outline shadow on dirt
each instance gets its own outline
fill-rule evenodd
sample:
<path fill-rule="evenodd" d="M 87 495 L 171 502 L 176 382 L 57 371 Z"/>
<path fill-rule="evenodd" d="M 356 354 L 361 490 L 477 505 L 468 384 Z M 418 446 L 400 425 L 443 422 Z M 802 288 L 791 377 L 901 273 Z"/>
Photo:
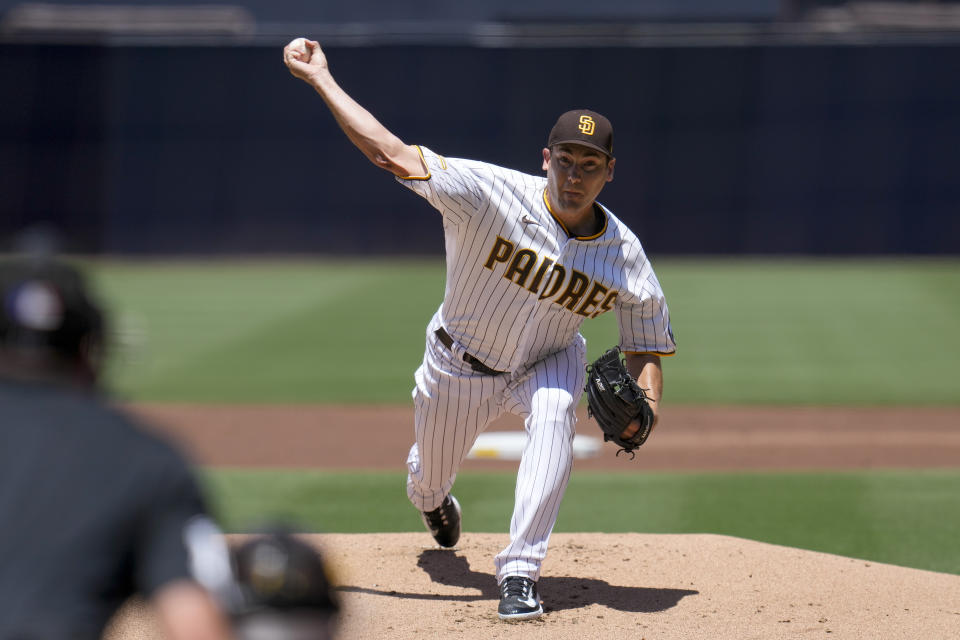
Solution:
<path fill-rule="evenodd" d="M 596 604 L 625 612 L 648 613 L 665 611 L 677 605 L 683 597 L 700 594 L 695 590 L 663 588 L 616 586 L 599 579 L 576 577 L 543 577 L 538 584 L 541 597 L 545 600 L 544 611 L 559 611 L 578 608 Z M 417 593 L 408 593 L 348 586 L 339 587 L 339 591 L 374 594 L 400 598 L 468 602 L 484 600 L 499 600 L 499 591 L 492 573 L 480 572 L 471 569 L 466 558 L 451 550 L 427 549 L 421 552 L 417 565 L 425 571 L 433 583 L 477 590 L 478 594 L 465 595 Z"/>

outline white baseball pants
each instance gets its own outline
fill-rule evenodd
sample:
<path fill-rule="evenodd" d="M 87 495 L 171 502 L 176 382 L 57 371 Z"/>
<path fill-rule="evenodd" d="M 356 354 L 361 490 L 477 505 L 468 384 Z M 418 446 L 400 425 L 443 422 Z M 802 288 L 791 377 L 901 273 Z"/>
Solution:
<path fill-rule="evenodd" d="M 479 434 L 496 418 L 507 412 L 523 417 L 527 436 L 518 472 L 514 509 L 510 526 L 510 544 L 495 557 L 497 582 L 510 575 L 522 575 L 537 580 L 572 468 L 576 410 L 585 382 L 585 341 L 581 336 L 570 346 L 516 372 L 493 376 L 476 373 L 462 358 L 463 347 L 455 342 L 451 351 L 442 345 L 433 333 L 435 323 L 430 324 L 424 361 L 415 374 L 415 443 L 409 451 L 407 489 L 409 498 L 418 510 L 435 510 L 450 491 L 460 467 Z"/>

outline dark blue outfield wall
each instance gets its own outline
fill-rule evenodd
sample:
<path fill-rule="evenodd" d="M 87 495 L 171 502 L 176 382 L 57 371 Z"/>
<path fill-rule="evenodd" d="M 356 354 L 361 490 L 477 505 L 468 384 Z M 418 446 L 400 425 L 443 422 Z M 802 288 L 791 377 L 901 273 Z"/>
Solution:
<path fill-rule="evenodd" d="M 638 231 L 650 253 L 957 253 L 960 244 L 960 46 L 527 49 L 399 46 L 329 49 L 330 65 L 343 86 L 407 142 L 424 144 L 445 155 L 478 158 L 538 174 L 541 148 L 555 117 L 565 109 L 584 105 L 610 115 L 616 130 L 617 175 L 600 198 Z M 112 47 L 5 45 L 0 46 L 0 234 L 4 239 L 33 221 L 53 221 L 69 231 L 73 250 L 116 253 L 384 252 L 421 254 L 442 252 L 441 224 L 428 205 L 368 163 L 346 140 L 316 94 L 286 72 L 279 47 Z"/>

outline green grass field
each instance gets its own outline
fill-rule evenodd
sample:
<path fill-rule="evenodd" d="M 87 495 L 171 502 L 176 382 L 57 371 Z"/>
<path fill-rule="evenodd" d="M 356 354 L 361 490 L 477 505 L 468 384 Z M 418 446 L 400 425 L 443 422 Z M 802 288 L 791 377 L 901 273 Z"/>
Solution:
<path fill-rule="evenodd" d="M 555 532 L 717 533 L 917 568 L 960 574 L 960 470 L 942 471 L 877 471 L 822 473 L 691 473 L 631 474 L 573 473 Z M 207 474 L 225 527 L 238 531 L 267 520 L 283 520 L 304 531 L 335 532 L 423 531 L 418 515 L 406 499 L 403 473 L 344 473 L 285 471 L 217 470 Z M 469 531 L 507 533 L 512 505 L 515 474 L 466 472 L 459 474 L 455 492 L 464 509 L 464 525 Z"/>
<path fill-rule="evenodd" d="M 109 376 L 110 386 L 123 398 L 148 401 L 343 403 L 406 403 L 422 353 L 425 325 L 442 298 L 444 279 L 441 260 L 403 260 L 143 262 L 94 262 L 93 272 L 103 294 L 117 311 L 117 325 L 123 341 Z M 954 365 L 960 360 L 960 260 L 785 260 L 663 259 L 655 264 L 670 305 L 679 354 L 664 362 L 667 400 L 673 404 L 960 405 Z M 583 325 L 591 358 L 618 341 L 613 315 L 608 314 Z"/>
<path fill-rule="evenodd" d="M 137 401 L 215 403 L 408 403 L 413 371 L 421 359 L 425 325 L 442 298 L 444 278 L 441 260 L 99 261 L 89 263 L 91 274 L 115 314 L 118 344 L 107 384 L 120 399 Z M 666 400 L 673 404 L 848 405 L 960 406 L 955 364 L 960 360 L 960 259 L 898 260 L 662 259 L 655 264 L 670 305 L 680 353 L 664 361 Z M 712 532 L 932 570 L 960 573 L 960 470 L 786 474 L 574 474 L 556 531 Z M 405 498 L 402 473 L 338 473 L 209 469 L 210 492 L 228 530 L 242 531 L 269 519 L 283 518 L 308 531 L 421 531 L 419 519 Z M 506 531 L 513 493 L 514 474 L 462 473 L 456 482 L 470 531 Z M 584 324 L 591 359 L 616 341 L 616 325 L 611 314 Z"/>

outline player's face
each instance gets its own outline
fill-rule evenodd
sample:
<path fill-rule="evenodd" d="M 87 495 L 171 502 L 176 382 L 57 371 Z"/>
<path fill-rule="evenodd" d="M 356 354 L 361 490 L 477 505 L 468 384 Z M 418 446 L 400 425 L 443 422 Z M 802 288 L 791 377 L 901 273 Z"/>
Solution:
<path fill-rule="evenodd" d="M 548 194 L 551 204 L 561 211 L 567 213 L 575 213 L 591 206 L 605 184 L 613 179 L 615 159 L 610 158 L 598 151 L 586 146 L 574 144 L 560 144 L 548 149 L 543 149 L 543 169 L 547 171 L 548 187 Z"/>

